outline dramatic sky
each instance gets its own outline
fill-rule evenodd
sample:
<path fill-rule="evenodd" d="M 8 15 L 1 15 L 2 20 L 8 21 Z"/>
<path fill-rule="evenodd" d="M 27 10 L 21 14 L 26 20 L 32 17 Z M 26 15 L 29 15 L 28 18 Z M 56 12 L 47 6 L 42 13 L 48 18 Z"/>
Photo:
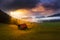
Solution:
<path fill-rule="evenodd" d="M 10 9 L 8 10 L 14 9 L 12 10 L 23 8 L 31 8 L 35 7 L 38 2 L 38 0 L 0 0 L 0 8 L 5 9 Z"/>
<path fill-rule="evenodd" d="M 47 13 L 53 11 L 52 13 L 56 13 L 58 9 L 59 12 L 60 10 L 60 0 L 0 0 L 0 9 L 3 9 L 4 11 L 8 10 L 6 11 L 11 10 L 24 9 L 31 9 L 38 10 L 38 12 L 40 11 L 44 11 L 41 13 Z M 39 10 L 39 8 L 40 8 L 40 9 Z"/>
<path fill-rule="evenodd" d="M 5 9 L 13 9 L 26 8 L 32 8 L 36 6 L 36 4 L 41 3 L 46 7 L 55 9 L 59 9 L 60 7 L 60 0 L 0 0 L 0 8 Z"/>
<path fill-rule="evenodd" d="M 22 16 L 26 15 L 27 16 L 34 16 L 39 17 L 43 17 L 47 16 L 45 17 L 49 16 L 59 13 L 60 13 L 60 0 L 0 0 L 0 9 L 4 11 L 8 14 L 12 16 L 12 17 L 19 18 L 19 20 Z M 36 21 L 36 17 L 35 20 L 32 21 Z M 14 14 L 13 15 L 13 13 L 14 13 Z M 25 15 L 25 13 L 26 13 L 26 14 Z"/>

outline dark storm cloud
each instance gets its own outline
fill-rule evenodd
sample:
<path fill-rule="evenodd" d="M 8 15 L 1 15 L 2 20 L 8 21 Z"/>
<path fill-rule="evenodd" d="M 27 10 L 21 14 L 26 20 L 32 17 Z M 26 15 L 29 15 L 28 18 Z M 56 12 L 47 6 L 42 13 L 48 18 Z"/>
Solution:
<path fill-rule="evenodd" d="M 38 0 L 2 0 L 1 7 L 1 8 L 6 9 L 14 9 L 27 8 L 31 8 L 35 7 L 38 2 Z"/>
<path fill-rule="evenodd" d="M 55 8 L 56 8 L 60 9 L 60 0 L 57 0 L 55 4 Z"/>
<path fill-rule="evenodd" d="M 40 4 L 41 2 L 45 8 L 50 9 L 56 9 L 54 10 L 60 9 L 60 0 L 40 0 Z"/>
<path fill-rule="evenodd" d="M 28 9 L 35 7 L 37 3 L 38 4 L 39 2 L 42 3 L 45 8 L 50 9 L 55 9 L 53 10 L 58 9 L 60 9 L 60 0 L 0 0 L 0 8 L 5 10 L 9 10 L 14 9 L 12 10 L 23 8 L 30 8 Z"/>

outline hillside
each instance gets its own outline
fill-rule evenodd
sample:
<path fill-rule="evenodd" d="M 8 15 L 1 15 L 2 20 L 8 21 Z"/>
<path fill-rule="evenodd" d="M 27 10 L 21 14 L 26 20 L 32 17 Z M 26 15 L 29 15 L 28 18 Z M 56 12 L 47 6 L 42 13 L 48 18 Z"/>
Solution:
<path fill-rule="evenodd" d="M 10 20 L 10 16 L 5 13 L 4 12 L 0 10 L 0 23 L 6 23 Z"/>
<path fill-rule="evenodd" d="M 60 13 L 55 14 L 48 17 L 60 16 Z"/>

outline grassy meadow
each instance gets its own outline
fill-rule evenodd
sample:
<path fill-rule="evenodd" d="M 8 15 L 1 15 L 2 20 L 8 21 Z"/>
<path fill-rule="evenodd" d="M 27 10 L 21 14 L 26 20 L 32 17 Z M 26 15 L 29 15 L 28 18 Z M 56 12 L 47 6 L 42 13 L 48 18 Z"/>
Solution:
<path fill-rule="evenodd" d="M 27 26 L 28 26 L 29 30 L 18 30 L 18 29 L 17 25 L 11 24 L 6 24 L 0 23 L 0 40 L 60 40 L 60 22 L 52 22 L 38 23 L 32 23 L 26 22 Z"/>

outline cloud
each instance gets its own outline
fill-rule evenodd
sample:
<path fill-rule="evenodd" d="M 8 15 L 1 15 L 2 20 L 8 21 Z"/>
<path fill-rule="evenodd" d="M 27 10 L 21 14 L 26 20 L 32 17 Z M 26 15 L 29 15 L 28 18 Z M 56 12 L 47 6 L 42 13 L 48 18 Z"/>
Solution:
<path fill-rule="evenodd" d="M 44 7 L 50 9 L 48 8 L 52 9 L 56 9 L 54 10 L 60 9 L 60 0 L 40 0 L 40 3 L 42 3 Z"/>
<path fill-rule="evenodd" d="M 38 2 L 38 0 L 2 0 L 1 7 L 1 8 L 6 9 L 14 9 L 27 8 L 31 8 L 35 7 Z"/>
<path fill-rule="evenodd" d="M 33 8 L 37 5 L 35 4 L 42 3 L 45 8 L 50 9 L 54 9 L 55 10 L 60 9 L 60 0 L 0 0 L 0 8 L 6 10 L 12 10 L 24 8 L 29 8 L 27 9 Z"/>

